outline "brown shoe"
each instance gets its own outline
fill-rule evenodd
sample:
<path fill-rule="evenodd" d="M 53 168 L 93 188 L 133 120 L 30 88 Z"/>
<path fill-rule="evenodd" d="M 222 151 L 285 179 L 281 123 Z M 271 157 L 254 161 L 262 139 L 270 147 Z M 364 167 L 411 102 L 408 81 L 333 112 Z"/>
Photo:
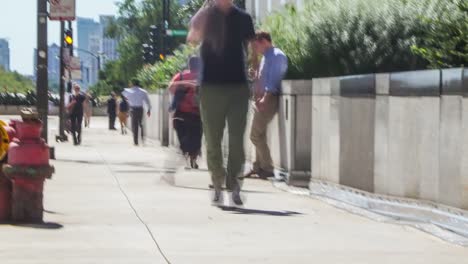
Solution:
<path fill-rule="evenodd" d="M 247 173 L 242 176 L 238 177 L 239 179 L 252 178 L 252 176 L 257 175 L 258 175 L 258 174 L 257 170 L 251 169 L 253 170 L 251 170 Z"/>

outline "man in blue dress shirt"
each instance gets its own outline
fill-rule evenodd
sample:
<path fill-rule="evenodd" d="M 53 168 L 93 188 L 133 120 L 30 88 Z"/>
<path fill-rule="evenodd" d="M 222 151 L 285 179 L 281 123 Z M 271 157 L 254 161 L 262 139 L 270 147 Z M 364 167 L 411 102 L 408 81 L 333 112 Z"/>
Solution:
<path fill-rule="evenodd" d="M 256 158 L 252 171 L 248 173 L 245 177 L 249 177 L 255 175 L 263 179 L 274 176 L 274 169 L 269 147 L 267 143 L 267 131 L 268 125 L 278 111 L 279 103 L 279 97 L 281 94 L 281 83 L 287 71 L 288 65 L 288 60 L 285 54 L 279 49 L 273 46 L 270 34 L 266 32 L 258 32 L 255 37 L 254 46 L 255 51 L 263 55 L 255 85 L 254 97 L 255 101 L 255 111 L 251 131 L 250 138 L 256 149 Z"/>

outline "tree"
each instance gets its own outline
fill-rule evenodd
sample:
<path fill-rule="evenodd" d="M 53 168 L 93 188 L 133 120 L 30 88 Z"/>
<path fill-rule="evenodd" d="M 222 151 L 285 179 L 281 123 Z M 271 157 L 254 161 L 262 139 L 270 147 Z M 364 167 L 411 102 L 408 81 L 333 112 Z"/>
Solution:
<path fill-rule="evenodd" d="M 424 32 L 421 43 L 412 47 L 413 52 L 425 59 L 429 63 L 431 68 L 455 67 L 468 66 L 468 2 L 461 0 L 448 0 L 436 6 L 438 15 L 434 16 L 426 15 L 420 18 L 424 26 Z"/>

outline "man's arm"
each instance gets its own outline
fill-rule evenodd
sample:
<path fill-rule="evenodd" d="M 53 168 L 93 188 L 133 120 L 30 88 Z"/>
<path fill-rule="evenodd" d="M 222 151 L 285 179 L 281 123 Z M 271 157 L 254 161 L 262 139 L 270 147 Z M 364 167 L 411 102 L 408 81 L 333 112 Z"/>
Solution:
<path fill-rule="evenodd" d="M 269 64 L 267 70 L 267 75 L 265 81 L 265 90 L 267 93 L 278 94 L 280 93 L 281 82 L 285 75 L 287 70 L 287 58 L 284 56 L 276 56 L 272 58 L 272 60 L 267 64 Z"/>
<path fill-rule="evenodd" d="M 280 94 L 281 82 L 285 75 L 287 70 L 287 58 L 284 56 L 275 56 L 263 66 L 266 67 L 265 74 L 265 86 L 264 88 L 265 92 L 263 96 L 257 103 L 257 109 L 262 112 L 265 108 L 265 102 L 269 101 L 274 96 Z"/>
<path fill-rule="evenodd" d="M 197 44 L 201 42 L 203 37 L 203 31 L 204 27 L 207 17 L 207 8 L 202 7 L 194 16 L 191 20 L 190 25 L 189 34 L 188 32 L 187 41 L 188 43 Z"/>

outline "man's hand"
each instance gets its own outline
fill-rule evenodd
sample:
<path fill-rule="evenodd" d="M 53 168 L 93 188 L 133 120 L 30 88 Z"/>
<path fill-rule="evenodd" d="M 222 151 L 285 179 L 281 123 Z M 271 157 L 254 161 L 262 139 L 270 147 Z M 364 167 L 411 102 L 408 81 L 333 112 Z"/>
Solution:
<path fill-rule="evenodd" d="M 147 116 L 150 117 L 151 116 L 151 112 L 149 111 L 147 111 Z"/>
<path fill-rule="evenodd" d="M 255 103 L 255 105 L 258 111 L 261 112 L 265 111 L 265 98 L 266 96 L 261 97 L 263 98 L 258 99 Z"/>

